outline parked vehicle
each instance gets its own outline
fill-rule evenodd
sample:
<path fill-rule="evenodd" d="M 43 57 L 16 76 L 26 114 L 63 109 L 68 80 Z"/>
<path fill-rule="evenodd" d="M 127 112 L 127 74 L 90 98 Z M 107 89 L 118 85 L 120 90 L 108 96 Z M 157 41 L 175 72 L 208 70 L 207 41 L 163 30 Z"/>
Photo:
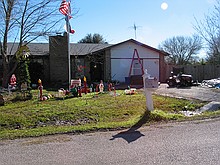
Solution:
<path fill-rule="evenodd" d="M 193 78 L 192 75 L 184 74 L 178 73 L 180 74 L 174 75 L 173 72 L 171 72 L 171 76 L 167 79 L 167 83 L 169 86 L 170 87 L 181 87 L 185 86 L 184 87 L 188 86 L 192 86 L 193 82 Z"/>

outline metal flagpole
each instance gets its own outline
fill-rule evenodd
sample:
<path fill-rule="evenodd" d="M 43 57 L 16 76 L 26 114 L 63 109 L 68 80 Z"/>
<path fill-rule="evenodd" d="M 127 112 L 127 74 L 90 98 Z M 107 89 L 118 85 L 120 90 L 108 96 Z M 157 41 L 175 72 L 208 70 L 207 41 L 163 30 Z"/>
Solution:
<path fill-rule="evenodd" d="M 66 21 L 67 35 L 67 45 L 68 49 L 67 47 L 68 59 L 68 88 L 70 92 L 70 87 L 71 83 L 70 85 L 71 81 L 71 64 L 70 59 L 71 61 L 70 54 L 70 34 L 69 36 L 70 31 L 69 16 L 69 10 L 68 13 L 66 16 Z"/>

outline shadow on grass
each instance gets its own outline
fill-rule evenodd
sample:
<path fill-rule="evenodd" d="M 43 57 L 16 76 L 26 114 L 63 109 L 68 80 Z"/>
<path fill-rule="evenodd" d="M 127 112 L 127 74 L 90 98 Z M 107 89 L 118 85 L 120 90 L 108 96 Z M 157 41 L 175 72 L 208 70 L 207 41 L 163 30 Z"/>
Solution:
<path fill-rule="evenodd" d="M 149 121 L 150 115 L 150 111 L 145 111 L 144 115 L 142 117 L 136 124 L 132 126 L 129 130 L 121 132 L 115 135 L 114 134 L 110 140 L 114 140 L 118 138 L 121 138 L 125 140 L 129 143 L 133 142 L 140 138 L 141 137 L 146 135 L 143 134 L 139 131 L 138 130 L 139 128 Z"/>

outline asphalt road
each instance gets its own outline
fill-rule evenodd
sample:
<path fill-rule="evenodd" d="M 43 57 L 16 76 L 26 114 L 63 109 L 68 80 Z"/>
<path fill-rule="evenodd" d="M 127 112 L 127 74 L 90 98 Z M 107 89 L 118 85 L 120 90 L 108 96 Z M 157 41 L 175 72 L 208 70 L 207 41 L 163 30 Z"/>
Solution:
<path fill-rule="evenodd" d="M 184 165 L 215 165 L 220 164 L 220 118 L 201 121 L 196 121 L 177 123 L 173 123 L 152 125 L 135 130 L 129 130 L 91 133 L 80 135 L 57 135 L 44 137 L 20 139 L 14 140 L 0 141 L 0 165 Z"/>

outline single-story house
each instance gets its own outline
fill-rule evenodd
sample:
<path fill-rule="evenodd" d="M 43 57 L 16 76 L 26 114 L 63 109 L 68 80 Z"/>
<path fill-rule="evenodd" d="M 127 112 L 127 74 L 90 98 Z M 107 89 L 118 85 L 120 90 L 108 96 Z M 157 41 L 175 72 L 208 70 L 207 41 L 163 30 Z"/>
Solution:
<path fill-rule="evenodd" d="M 166 65 L 164 57 L 168 55 L 167 53 L 139 42 L 133 39 L 129 39 L 129 40 L 115 44 L 98 44 L 76 43 L 70 43 L 70 55 L 71 75 L 71 79 L 82 78 L 86 76 L 88 82 L 98 82 L 102 80 L 106 82 L 110 80 L 113 80 L 121 82 L 129 82 L 132 75 L 136 79 L 140 79 L 143 73 L 143 70 L 147 69 L 152 76 L 157 77 L 160 82 L 166 82 Z M 63 83 L 68 82 L 68 50 L 67 37 L 64 33 L 64 35 L 50 36 L 49 43 L 32 43 L 28 44 L 32 58 L 32 60 L 39 62 L 43 67 L 43 77 L 43 81 L 49 83 Z M 10 49 L 12 45 L 9 44 Z"/>

